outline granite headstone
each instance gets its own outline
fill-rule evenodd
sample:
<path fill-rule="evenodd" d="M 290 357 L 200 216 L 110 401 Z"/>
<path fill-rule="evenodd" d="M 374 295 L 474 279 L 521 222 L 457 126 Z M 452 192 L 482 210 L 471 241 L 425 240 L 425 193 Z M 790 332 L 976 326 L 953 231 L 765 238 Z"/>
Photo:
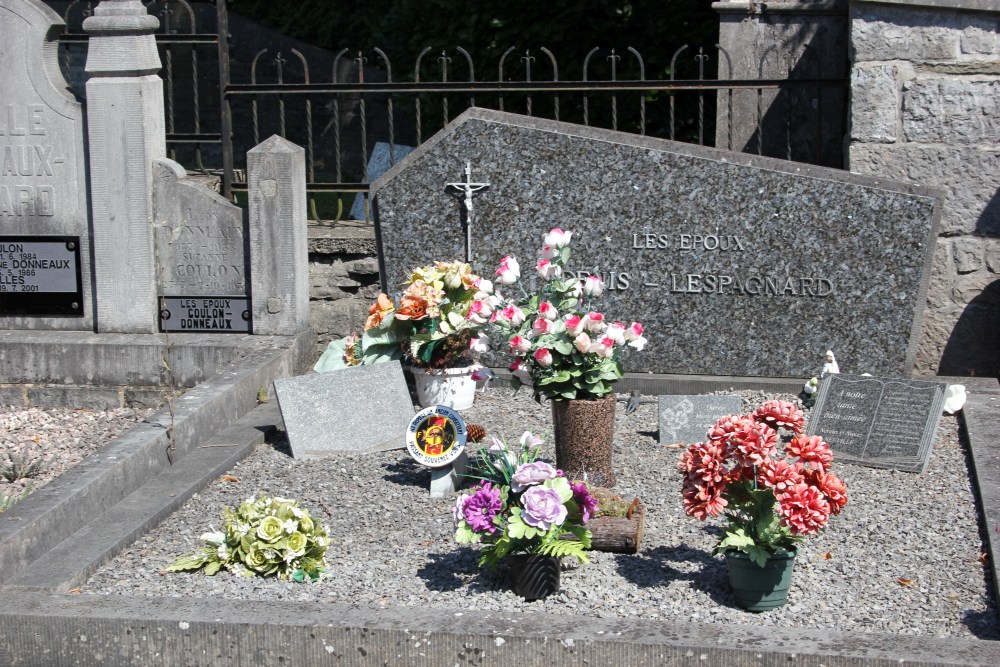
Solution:
<path fill-rule="evenodd" d="M 431 261 L 462 258 L 466 249 L 459 204 L 445 189 L 470 162 L 477 180 L 492 184 L 477 200 L 471 232 L 473 269 L 491 277 L 502 255 L 518 256 L 526 277 L 537 259 L 543 233 L 556 226 L 576 232 L 571 246 L 575 271 L 601 274 L 608 288 L 600 304 L 611 319 L 643 322 L 649 343 L 642 355 L 633 355 L 626 370 L 684 374 L 789 377 L 809 377 L 815 373 L 814 360 L 832 347 L 846 368 L 863 368 L 886 375 L 909 375 L 915 353 L 938 221 L 940 194 L 927 188 L 794 163 L 489 110 L 469 109 L 372 184 L 384 290 L 399 284 L 411 268 Z"/>
<path fill-rule="evenodd" d="M 250 317 L 246 285 L 246 259 L 242 210 L 211 190 L 186 179 L 185 168 L 170 159 L 162 158 L 154 161 L 153 202 L 159 285 L 161 330 L 184 332 L 245 333 L 249 331 Z"/>
<path fill-rule="evenodd" d="M 671 395 L 661 395 L 658 400 L 659 408 L 659 443 L 664 444 L 680 443 L 691 444 L 706 440 L 707 431 L 723 416 L 742 413 L 742 399 L 737 396 Z"/>
<path fill-rule="evenodd" d="M 378 364 L 352 367 L 343 369 L 275 380 L 274 388 L 291 449 L 293 458 L 313 459 L 340 454 L 357 453 L 406 448 L 406 430 L 415 412 L 399 361 Z"/>
<path fill-rule="evenodd" d="M 832 448 L 835 461 L 844 460 L 875 467 L 921 472 L 926 468 L 942 411 L 946 383 L 938 382 L 833 374 L 824 378 L 807 427 L 807 435 L 820 435 Z"/>
<path fill-rule="evenodd" d="M 83 112 L 60 73 L 57 57 L 59 29 L 64 22 L 53 10 L 38 0 L 0 0 L 0 92 L 0 239 L 9 252 L 0 254 L 0 329 L 53 329 L 92 330 L 93 326 L 91 248 L 88 217 Z M 25 297 L 32 306 L 48 300 L 52 308 L 26 309 Z"/>

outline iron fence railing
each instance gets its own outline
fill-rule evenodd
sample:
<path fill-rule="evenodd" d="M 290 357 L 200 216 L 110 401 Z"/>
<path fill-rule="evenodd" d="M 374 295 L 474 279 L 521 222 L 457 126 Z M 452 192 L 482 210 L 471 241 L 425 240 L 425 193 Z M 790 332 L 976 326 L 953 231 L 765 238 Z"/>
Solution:
<path fill-rule="evenodd" d="M 764 58 L 754 79 L 735 76 L 733 57 L 746 61 L 745 54 L 731 54 L 719 45 L 678 47 L 652 65 L 637 49 L 591 49 L 574 62 L 561 63 L 549 48 L 508 48 L 498 55 L 479 59 L 462 47 L 423 50 L 410 61 L 390 58 L 386 50 L 327 52 L 286 38 L 258 35 L 241 20 L 240 34 L 233 39 L 226 0 L 143 0 L 151 14 L 161 19 L 157 39 L 163 65 L 168 149 L 172 158 L 198 169 L 219 172 L 223 194 L 234 197 L 246 189 L 245 152 L 274 133 L 305 147 L 312 218 L 344 218 L 354 196 L 368 197 L 370 154 L 378 141 L 386 145 L 391 163 L 404 148 L 416 147 L 468 107 L 478 106 L 837 167 L 846 105 L 846 76 L 826 76 L 821 63 L 799 69 L 790 63 L 783 78 L 764 78 Z M 63 67 L 75 88 L 82 88 L 86 41 L 81 24 L 98 3 L 84 0 L 50 1 L 69 26 L 62 40 Z"/>

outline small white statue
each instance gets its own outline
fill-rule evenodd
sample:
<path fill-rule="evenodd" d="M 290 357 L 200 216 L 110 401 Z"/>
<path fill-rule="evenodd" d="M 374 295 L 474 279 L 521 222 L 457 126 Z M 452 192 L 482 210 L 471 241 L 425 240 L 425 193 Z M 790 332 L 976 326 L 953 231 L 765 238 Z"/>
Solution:
<path fill-rule="evenodd" d="M 958 384 L 949 384 L 944 394 L 943 411 L 947 414 L 951 415 L 962 409 L 966 400 L 967 395 L 965 386 Z"/>
<path fill-rule="evenodd" d="M 832 350 L 827 350 L 825 357 L 826 361 L 824 364 L 820 377 L 822 378 L 829 374 L 839 374 L 840 370 Z"/>

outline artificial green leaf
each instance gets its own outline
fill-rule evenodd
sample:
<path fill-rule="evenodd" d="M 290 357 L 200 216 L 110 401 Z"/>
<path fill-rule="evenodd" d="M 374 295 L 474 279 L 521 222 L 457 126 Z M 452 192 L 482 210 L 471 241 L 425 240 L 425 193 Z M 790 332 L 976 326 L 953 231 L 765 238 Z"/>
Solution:
<path fill-rule="evenodd" d="M 221 569 L 222 563 L 218 561 L 211 561 L 206 564 L 204 571 L 205 575 L 209 576 L 213 576 Z"/>

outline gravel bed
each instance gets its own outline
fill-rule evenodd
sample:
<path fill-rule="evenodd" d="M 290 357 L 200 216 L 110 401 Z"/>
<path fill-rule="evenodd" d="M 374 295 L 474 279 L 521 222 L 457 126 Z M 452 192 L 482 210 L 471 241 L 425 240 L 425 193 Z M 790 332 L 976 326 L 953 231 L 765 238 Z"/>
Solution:
<path fill-rule="evenodd" d="M 15 460 L 44 461 L 39 471 L 31 477 L 10 481 L 0 476 L 0 499 L 21 496 L 39 489 L 93 452 L 124 433 L 153 412 L 153 408 L 124 408 L 102 411 L 66 408 L 29 408 L 0 406 L 0 467 L 10 466 L 10 456 Z"/>
<path fill-rule="evenodd" d="M 429 499 L 429 474 L 400 450 L 315 461 L 294 461 L 281 441 L 260 447 L 230 473 L 238 482 L 219 479 L 90 578 L 81 591 L 88 594 L 330 602 L 373 606 L 420 606 L 453 609 L 562 613 L 604 618 L 637 618 L 816 628 L 926 636 L 999 638 L 996 607 L 980 556 L 981 541 L 976 508 L 956 418 L 943 417 L 927 472 L 919 475 L 835 463 L 834 469 L 847 482 L 850 502 L 823 534 L 807 539 L 797 560 L 788 604 L 778 610 L 752 615 L 733 606 L 724 559 L 710 555 L 720 522 L 704 524 L 682 514 L 677 463 L 681 450 L 657 442 L 657 404 L 645 403 L 628 416 L 619 404 L 614 457 L 620 495 L 641 498 L 647 507 L 646 530 L 639 555 L 592 552 L 592 563 L 564 570 L 561 593 L 543 601 L 525 602 L 512 592 L 503 572 L 480 571 L 476 547 L 455 545 L 451 516 L 453 499 Z M 326 523 L 333 541 L 327 553 L 331 571 L 315 584 L 296 584 L 264 579 L 242 579 L 224 572 L 212 577 L 186 573 L 159 573 L 172 559 L 199 546 L 199 535 L 220 524 L 220 511 L 260 492 L 298 499 Z M 528 393 L 495 388 L 478 397 L 465 419 L 515 440 L 527 427 L 541 433 L 551 430 L 548 406 L 535 404 Z M 754 408 L 765 398 L 760 392 L 737 392 Z"/>

